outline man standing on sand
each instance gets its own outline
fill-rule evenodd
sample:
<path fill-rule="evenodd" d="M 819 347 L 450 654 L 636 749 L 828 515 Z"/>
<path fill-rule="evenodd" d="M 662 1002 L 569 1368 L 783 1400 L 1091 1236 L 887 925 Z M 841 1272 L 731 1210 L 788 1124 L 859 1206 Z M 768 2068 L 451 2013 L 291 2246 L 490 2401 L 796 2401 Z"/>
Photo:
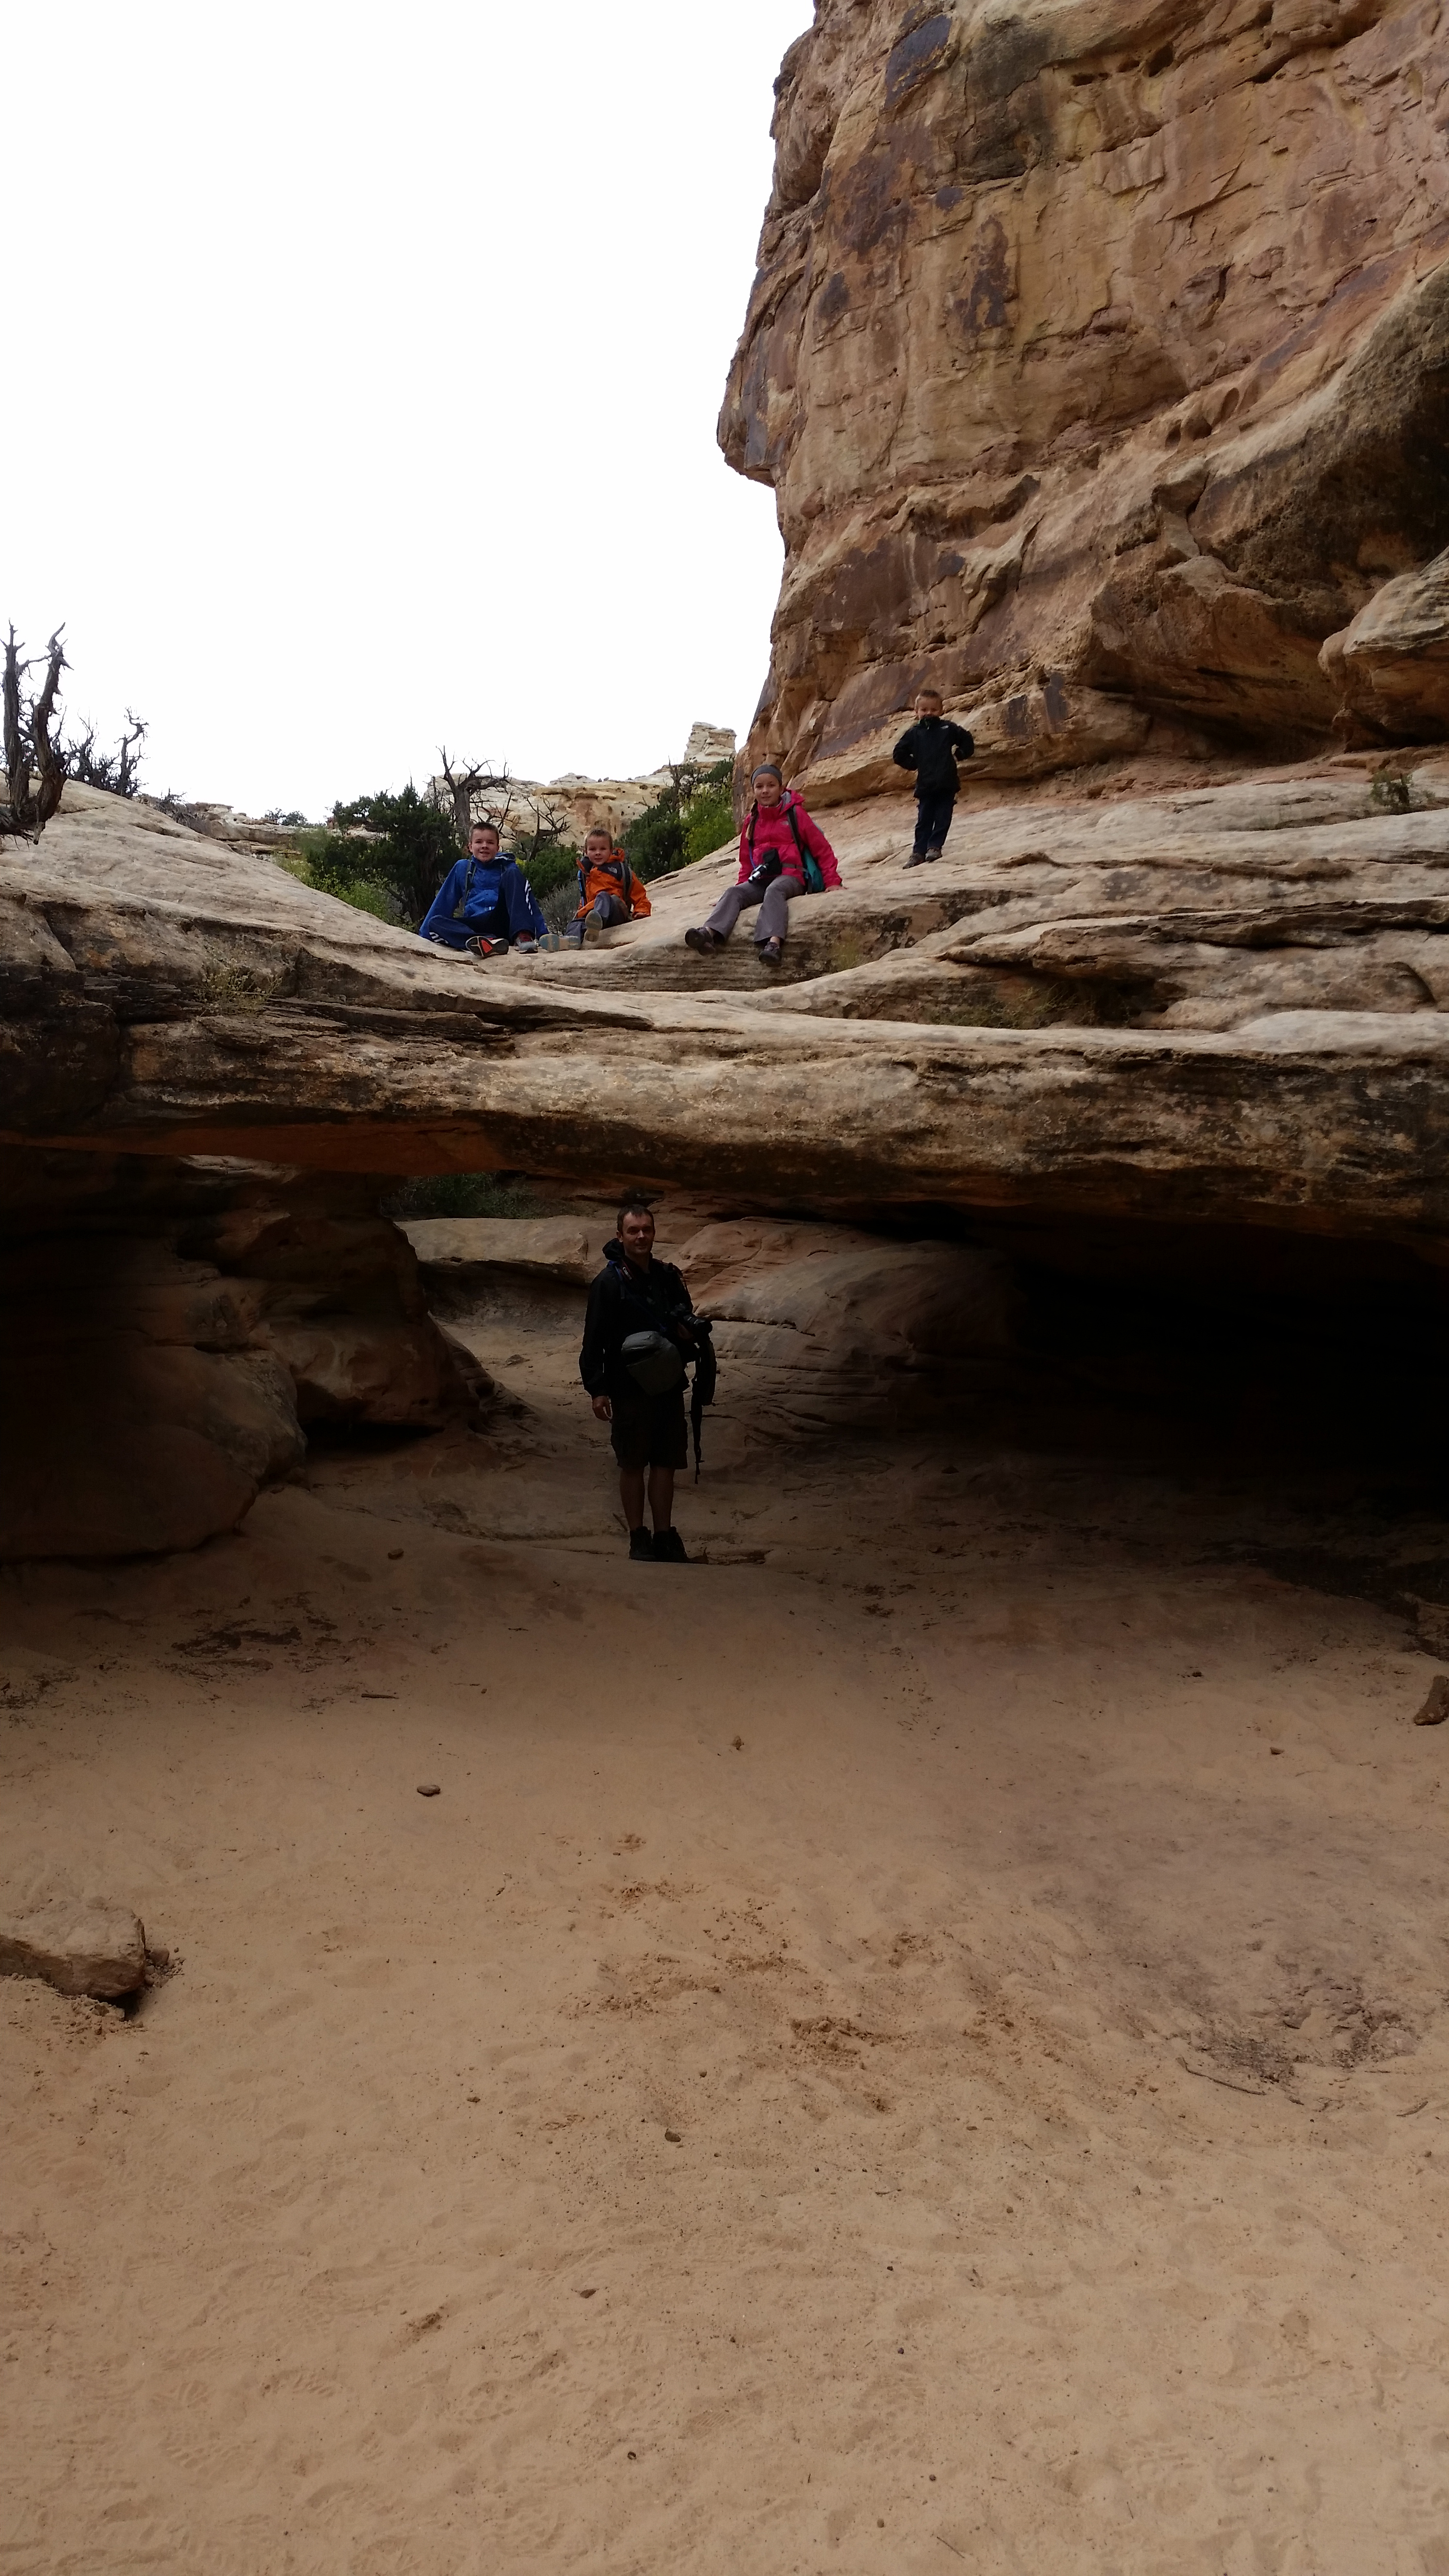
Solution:
<path fill-rule="evenodd" d="M 677 1267 L 654 1259 L 655 1219 L 646 1202 L 631 1199 L 618 1209 L 616 1237 L 604 1247 L 605 1266 L 590 1287 L 579 1371 L 598 1420 L 609 1422 L 632 1561 L 688 1562 L 683 1543 L 671 1524 L 675 1474 L 687 1461 L 687 1433 L 683 1390 L 686 1359 L 696 1356 L 696 1323 L 688 1290 Z M 645 1472 L 654 1535 L 645 1525 Z"/>
<path fill-rule="evenodd" d="M 912 855 L 905 865 L 916 866 L 940 858 L 950 828 L 958 784 L 957 762 L 972 757 L 975 742 L 968 731 L 944 719 L 941 693 L 926 686 L 915 697 L 915 722 L 896 745 L 892 756 L 896 765 L 915 772 L 918 816 Z"/>

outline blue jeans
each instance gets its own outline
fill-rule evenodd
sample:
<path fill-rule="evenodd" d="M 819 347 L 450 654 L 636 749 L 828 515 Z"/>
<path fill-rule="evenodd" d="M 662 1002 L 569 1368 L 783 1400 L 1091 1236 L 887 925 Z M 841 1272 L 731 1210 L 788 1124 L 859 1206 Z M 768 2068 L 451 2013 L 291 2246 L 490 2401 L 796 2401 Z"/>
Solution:
<path fill-rule="evenodd" d="M 955 798 L 953 790 L 918 795 L 918 819 L 912 853 L 917 857 L 942 850 L 952 822 Z"/>
<path fill-rule="evenodd" d="M 585 913 L 578 915 L 565 931 L 564 938 L 570 944 L 582 944 L 584 933 L 584 923 L 589 913 L 596 915 L 602 928 L 616 926 L 628 920 L 630 915 L 621 898 L 607 892 L 599 892 Z"/>

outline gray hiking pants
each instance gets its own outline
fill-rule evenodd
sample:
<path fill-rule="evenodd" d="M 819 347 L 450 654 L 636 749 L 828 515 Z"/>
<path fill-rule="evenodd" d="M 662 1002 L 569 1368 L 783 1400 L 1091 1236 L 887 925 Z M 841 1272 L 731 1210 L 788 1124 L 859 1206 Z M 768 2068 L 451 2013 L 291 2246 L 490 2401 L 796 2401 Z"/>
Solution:
<path fill-rule="evenodd" d="M 754 935 L 757 944 L 772 938 L 784 938 L 787 933 L 787 908 L 790 901 L 805 891 L 801 881 L 791 873 L 782 873 L 773 879 L 763 895 L 747 882 L 730 887 L 722 895 L 704 925 L 718 936 L 729 937 L 743 910 L 759 905 L 759 918 Z"/>

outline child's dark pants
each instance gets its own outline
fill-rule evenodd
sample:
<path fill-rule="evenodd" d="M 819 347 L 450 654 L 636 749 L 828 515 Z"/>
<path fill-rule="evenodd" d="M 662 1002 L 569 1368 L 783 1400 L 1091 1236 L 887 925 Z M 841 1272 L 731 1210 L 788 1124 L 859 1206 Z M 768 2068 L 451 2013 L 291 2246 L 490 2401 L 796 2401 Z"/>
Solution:
<path fill-rule="evenodd" d="M 951 825 L 955 799 L 950 791 L 919 795 L 918 800 L 918 818 L 912 854 L 919 857 L 942 849 Z"/>

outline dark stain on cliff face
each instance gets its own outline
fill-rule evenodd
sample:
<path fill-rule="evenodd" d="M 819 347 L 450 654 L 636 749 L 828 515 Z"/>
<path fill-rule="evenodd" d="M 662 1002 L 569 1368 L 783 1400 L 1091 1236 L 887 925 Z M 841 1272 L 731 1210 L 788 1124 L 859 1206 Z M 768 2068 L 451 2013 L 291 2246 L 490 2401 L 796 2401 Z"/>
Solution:
<path fill-rule="evenodd" d="M 1007 18 L 988 22 L 972 45 L 968 67 L 968 95 L 973 108 L 1001 103 L 1038 76 L 1054 52 L 1052 36 L 1046 29 L 1024 25 L 1020 19 Z"/>
<path fill-rule="evenodd" d="M 816 630 L 848 635 L 878 635 L 891 632 L 908 620 L 916 586 L 915 547 L 888 536 L 869 549 L 852 549 L 837 566 L 830 582 L 822 589 L 815 604 L 814 619 Z"/>
<path fill-rule="evenodd" d="M 986 331 L 1005 327 L 1009 321 L 1008 307 L 1015 293 L 1007 235 L 999 219 L 991 216 L 982 227 L 973 246 L 969 276 L 964 294 L 956 302 L 956 312 L 967 338 L 974 340 Z"/>
<path fill-rule="evenodd" d="M 900 126 L 888 132 L 854 165 L 843 184 L 839 199 L 839 237 L 844 249 L 865 257 L 887 240 L 897 245 L 909 222 L 909 201 L 918 183 L 918 171 L 923 158 L 929 163 L 929 147 L 915 126 Z"/>
<path fill-rule="evenodd" d="M 836 271 L 829 279 L 821 293 L 816 308 L 817 321 L 822 328 L 828 329 L 841 319 L 850 306 L 851 299 L 848 285 L 842 272 Z"/>
<path fill-rule="evenodd" d="M 899 97 L 939 66 L 952 32 L 952 19 L 949 13 L 939 12 L 907 24 L 888 57 L 885 72 L 885 97 L 887 106 L 893 106 Z"/>

